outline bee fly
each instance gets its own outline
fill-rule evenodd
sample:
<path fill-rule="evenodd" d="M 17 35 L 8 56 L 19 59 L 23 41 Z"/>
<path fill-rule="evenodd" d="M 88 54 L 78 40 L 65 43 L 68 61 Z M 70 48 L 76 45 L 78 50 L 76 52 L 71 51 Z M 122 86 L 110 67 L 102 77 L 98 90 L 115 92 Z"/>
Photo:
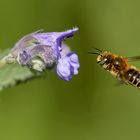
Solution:
<path fill-rule="evenodd" d="M 136 87 L 140 88 L 140 70 L 139 70 L 134 66 L 130 65 L 128 62 L 132 60 L 132 61 L 135 60 L 140 60 L 140 56 L 131 57 L 125 58 L 121 56 L 114 54 L 111 53 L 107 51 L 102 52 L 102 51 L 96 48 L 94 49 L 98 52 L 89 52 L 89 54 L 94 54 L 98 55 L 97 59 L 97 63 L 106 70 L 108 71 L 118 79 L 124 83 L 128 85 L 132 85 Z"/>

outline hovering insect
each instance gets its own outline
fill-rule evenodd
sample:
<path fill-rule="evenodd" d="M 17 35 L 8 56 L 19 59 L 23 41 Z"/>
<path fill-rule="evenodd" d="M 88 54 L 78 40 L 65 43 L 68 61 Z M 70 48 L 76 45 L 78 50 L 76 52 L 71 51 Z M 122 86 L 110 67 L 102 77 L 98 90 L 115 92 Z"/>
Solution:
<path fill-rule="evenodd" d="M 98 55 L 97 59 L 97 63 L 106 70 L 108 71 L 118 79 L 124 83 L 128 85 L 132 85 L 136 87 L 140 88 L 140 70 L 139 70 L 134 66 L 131 65 L 127 62 L 135 60 L 140 60 L 140 56 L 131 57 L 125 58 L 121 56 L 114 54 L 111 53 L 107 51 L 102 52 L 102 51 L 96 48 L 94 49 L 98 52 L 89 52 L 89 54 L 94 54 Z"/>

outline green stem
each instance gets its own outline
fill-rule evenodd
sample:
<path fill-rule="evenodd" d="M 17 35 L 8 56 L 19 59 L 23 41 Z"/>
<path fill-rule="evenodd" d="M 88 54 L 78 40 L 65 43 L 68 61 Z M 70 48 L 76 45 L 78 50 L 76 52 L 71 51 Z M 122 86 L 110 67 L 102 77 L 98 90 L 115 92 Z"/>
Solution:
<path fill-rule="evenodd" d="M 1 61 L 0 59 L 0 68 L 4 67 L 4 66 L 7 62 L 6 61 L 2 59 Z"/>

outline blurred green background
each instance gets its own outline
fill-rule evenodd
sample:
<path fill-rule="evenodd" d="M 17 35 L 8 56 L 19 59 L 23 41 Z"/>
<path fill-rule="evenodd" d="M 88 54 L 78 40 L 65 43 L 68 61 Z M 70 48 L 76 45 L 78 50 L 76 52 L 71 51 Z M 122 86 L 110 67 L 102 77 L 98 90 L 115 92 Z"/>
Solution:
<path fill-rule="evenodd" d="M 79 75 L 74 77 L 69 83 L 62 80 L 52 71 L 48 74 L 47 78 L 37 79 L 31 82 L 7 89 L 1 92 L 0 93 L 0 140 L 119 140 L 140 140 L 140 90 L 130 86 L 120 85 L 122 86 L 116 86 L 117 80 L 111 75 L 105 71 L 96 64 L 96 56 L 86 54 L 94 47 L 95 47 L 125 56 L 129 56 L 140 55 L 140 0 L 73 0 L 69 1 L 63 0 L 12 0 L 0 0 L 0 43 L 1 49 L 12 47 L 16 41 L 24 35 L 42 28 L 46 31 L 62 31 L 73 27 L 74 26 L 78 26 L 80 30 L 76 34 L 74 38 L 65 41 L 72 46 L 72 50 L 78 53 L 81 65 Z M 140 67 L 140 62 L 134 63 L 134 65 Z"/>

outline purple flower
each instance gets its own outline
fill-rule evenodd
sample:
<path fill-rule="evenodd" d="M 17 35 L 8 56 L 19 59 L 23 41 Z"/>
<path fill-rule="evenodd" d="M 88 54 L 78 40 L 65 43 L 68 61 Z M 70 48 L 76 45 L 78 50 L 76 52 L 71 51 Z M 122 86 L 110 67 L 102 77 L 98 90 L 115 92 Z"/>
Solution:
<path fill-rule="evenodd" d="M 10 62 L 17 61 L 20 65 L 25 66 L 31 69 L 41 72 L 47 69 L 57 68 L 56 69 L 56 73 L 57 71 L 58 76 L 64 80 L 69 80 L 73 77 L 71 76 L 78 74 L 79 64 L 78 57 L 75 53 L 71 52 L 70 48 L 67 45 L 63 44 L 64 39 L 72 37 L 74 33 L 78 31 L 78 28 L 74 28 L 63 32 L 57 32 L 41 33 L 42 30 L 29 34 L 20 39 L 15 45 L 15 46 L 5 58 L 6 61 Z"/>
<path fill-rule="evenodd" d="M 80 66 L 79 65 L 78 56 L 74 53 L 69 53 L 69 54 L 65 56 L 58 60 L 57 69 L 57 74 L 64 80 L 65 80 L 69 81 L 72 77 L 74 75 L 78 74 L 78 70 Z"/>

